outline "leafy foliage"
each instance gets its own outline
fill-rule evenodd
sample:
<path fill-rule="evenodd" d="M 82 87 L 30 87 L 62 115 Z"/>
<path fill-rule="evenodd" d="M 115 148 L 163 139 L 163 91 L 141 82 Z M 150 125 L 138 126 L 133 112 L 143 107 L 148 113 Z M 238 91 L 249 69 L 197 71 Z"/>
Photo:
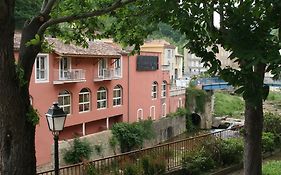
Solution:
<path fill-rule="evenodd" d="M 263 166 L 262 171 L 262 175 L 280 175 L 281 173 L 281 161 L 274 160 L 272 161 L 266 162 Z"/>
<path fill-rule="evenodd" d="M 275 137 L 273 133 L 267 132 L 263 132 L 262 137 L 262 151 L 263 153 L 267 152 L 271 152 L 274 151 L 275 147 L 276 147 L 275 142 Z"/>
<path fill-rule="evenodd" d="M 207 100 L 207 95 L 206 91 L 194 88 L 187 88 L 186 91 L 186 102 L 187 108 L 193 108 L 196 110 L 193 112 L 197 113 L 199 112 L 204 113 L 205 111 L 205 104 Z"/>
<path fill-rule="evenodd" d="M 38 110 L 34 109 L 33 106 L 30 105 L 29 108 L 27 115 L 26 113 L 27 117 L 27 120 L 35 126 L 39 123 L 40 117 L 39 119 L 39 114 Z"/>
<path fill-rule="evenodd" d="M 142 121 L 133 123 L 117 123 L 113 125 L 112 130 L 113 136 L 117 139 L 120 144 L 121 150 L 121 152 L 127 152 L 132 150 L 138 148 L 142 147 L 144 140 L 149 139 L 151 139 L 154 135 L 154 133 L 152 127 L 152 120 L 146 120 Z"/>
<path fill-rule="evenodd" d="M 85 140 L 81 140 L 77 138 L 76 137 L 73 141 L 73 143 L 69 149 L 64 153 L 64 157 L 63 158 L 66 163 L 73 164 L 81 162 L 84 160 L 89 160 L 90 156 L 92 152 L 92 149 L 89 143 Z"/>
<path fill-rule="evenodd" d="M 264 132 L 269 132 L 274 134 L 275 136 L 275 142 L 276 144 L 280 144 L 281 142 L 281 116 L 276 114 L 270 113 L 265 113 L 264 122 L 264 129 L 263 127 Z"/>
<path fill-rule="evenodd" d="M 15 3 L 15 17 L 16 29 L 21 29 L 23 26 L 26 20 L 30 20 L 36 13 L 39 13 L 42 1 L 40 0 L 26 0 L 24 1 L 20 0 L 16 0 Z"/>

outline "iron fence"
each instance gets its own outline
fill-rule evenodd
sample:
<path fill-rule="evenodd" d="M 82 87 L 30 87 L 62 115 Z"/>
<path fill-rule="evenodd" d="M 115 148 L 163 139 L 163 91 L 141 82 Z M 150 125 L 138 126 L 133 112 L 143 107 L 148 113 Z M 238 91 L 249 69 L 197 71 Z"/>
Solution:
<path fill-rule="evenodd" d="M 242 127 L 238 127 L 233 129 L 218 130 L 210 133 L 188 138 L 183 139 L 175 141 L 168 143 L 162 144 L 152 147 L 129 152 L 121 154 L 99 159 L 92 161 L 66 166 L 60 168 L 60 175 L 117 175 L 123 175 L 125 170 L 127 166 L 133 165 L 136 167 L 141 167 L 142 161 L 145 157 L 150 156 L 155 161 L 160 161 L 164 163 L 166 172 L 181 168 L 182 158 L 191 151 L 193 151 L 200 148 L 203 143 L 209 141 L 213 139 L 224 139 L 232 137 L 239 137 L 239 130 Z M 54 175 L 54 170 L 42 172 L 37 173 L 37 175 Z"/>

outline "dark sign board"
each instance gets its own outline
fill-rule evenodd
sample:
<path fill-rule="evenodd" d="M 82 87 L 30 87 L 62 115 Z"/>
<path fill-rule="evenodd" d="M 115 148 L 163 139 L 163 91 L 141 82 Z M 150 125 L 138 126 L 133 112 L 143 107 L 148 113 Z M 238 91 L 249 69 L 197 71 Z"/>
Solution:
<path fill-rule="evenodd" d="M 143 56 L 139 55 L 138 57 L 137 55 L 137 71 L 154 71 L 158 69 L 158 56 Z"/>

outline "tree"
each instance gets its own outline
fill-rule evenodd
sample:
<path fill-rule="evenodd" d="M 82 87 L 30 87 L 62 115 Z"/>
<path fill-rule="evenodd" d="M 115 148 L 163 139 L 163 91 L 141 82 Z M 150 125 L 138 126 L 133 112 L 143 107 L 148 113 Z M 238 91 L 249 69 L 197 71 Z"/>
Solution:
<path fill-rule="evenodd" d="M 206 67 L 210 67 L 210 72 L 219 75 L 225 80 L 236 86 L 241 87 L 236 91 L 242 94 L 245 101 L 245 128 L 244 139 L 245 143 L 244 164 L 244 175 L 261 175 L 262 158 L 261 155 L 261 139 L 263 123 L 263 103 L 268 93 L 268 87 L 263 86 L 264 76 L 266 72 L 271 72 L 276 77 L 280 77 L 280 69 L 281 57 L 279 52 L 280 48 L 280 36 L 281 2 L 274 0 L 263 1 L 259 0 L 194 0 L 190 1 L 184 1 L 176 4 L 168 1 L 161 6 L 173 8 L 166 12 L 158 13 L 159 18 L 163 21 L 171 25 L 176 29 L 185 34 L 188 41 L 186 46 L 198 57 L 202 57 L 202 61 Z M 215 54 L 219 52 L 218 45 L 222 46 L 226 50 L 232 54 L 227 58 L 239 64 L 239 70 L 232 67 L 222 68 L 219 60 L 217 60 Z M 220 15 L 220 26 L 214 26 L 213 13 Z"/>
<path fill-rule="evenodd" d="M 35 135 L 36 115 L 34 115 L 34 110 L 30 107 L 29 94 L 29 84 L 33 66 L 36 56 L 42 49 L 45 34 L 49 33 L 54 35 L 61 36 L 68 40 L 75 39 L 78 44 L 82 44 L 86 46 L 86 37 L 100 37 L 95 33 L 96 29 L 103 27 L 102 22 L 103 20 L 101 16 L 106 15 L 114 15 L 114 11 L 137 0 L 91 0 L 87 1 L 75 0 L 66 0 L 62 1 L 54 0 L 44 0 L 41 6 L 39 13 L 34 12 L 31 19 L 25 22 L 25 24 L 22 28 L 18 62 L 15 65 L 14 50 L 14 40 L 15 18 L 14 13 L 18 13 L 14 11 L 15 5 L 15 0 L 0 0 L 0 94 L 0 155 L 0 174 L 5 175 L 32 175 L 36 174 L 36 164 L 34 140 Z M 16 2 L 25 5 L 24 2 L 18 1 Z M 63 36 L 61 32 L 65 32 Z"/>

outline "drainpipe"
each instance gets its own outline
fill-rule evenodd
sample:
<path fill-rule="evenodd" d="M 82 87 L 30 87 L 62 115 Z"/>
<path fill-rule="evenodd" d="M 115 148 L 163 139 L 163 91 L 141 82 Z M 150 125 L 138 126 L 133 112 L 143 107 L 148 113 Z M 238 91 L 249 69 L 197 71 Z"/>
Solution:
<path fill-rule="evenodd" d="M 129 124 L 130 120 L 129 118 L 130 114 L 130 58 L 129 54 L 127 55 L 128 61 L 128 73 L 127 71 L 128 77 L 128 82 L 127 80 L 128 84 L 128 103 L 127 108 L 128 106 L 127 117 L 127 121 Z"/>

